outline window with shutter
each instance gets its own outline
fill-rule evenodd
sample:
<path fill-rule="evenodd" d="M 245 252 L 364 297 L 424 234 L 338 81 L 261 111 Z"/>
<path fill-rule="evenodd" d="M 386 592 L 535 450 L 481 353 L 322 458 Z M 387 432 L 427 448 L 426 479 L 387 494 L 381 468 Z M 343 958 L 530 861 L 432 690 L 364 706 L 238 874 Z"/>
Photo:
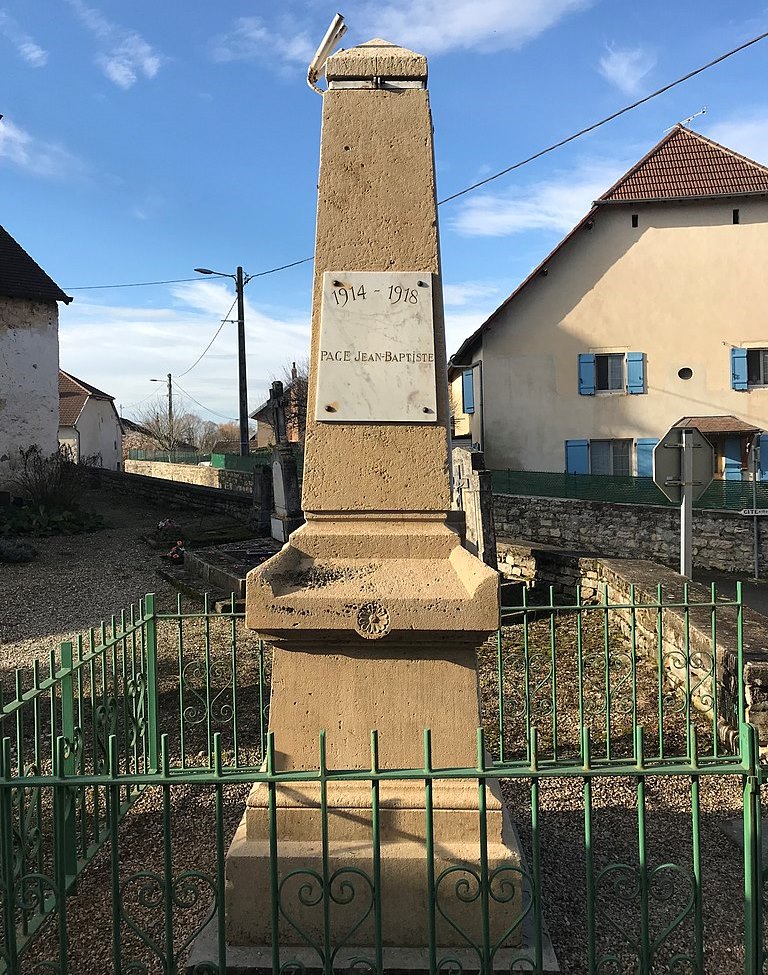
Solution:
<path fill-rule="evenodd" d="M 590 353 L 585 353 L 578 356 L 578 390 L 580 395 L 594 395 L 595 391 L 595 355 Z"/>
<path fill-rule="evenodd" d="M 574 474 L 585 475 L 589 473 L 589 440 L 565 440 L 566 472 L 570 474 Z"/>
<path fill-rule="evenodd" d="M 731 384 L 733 389 L 739 391 L 746 391 L 748 388 L 748 375 L 747 350 L 740 348 L 731 348 L 730 356 L 731 360 Z"/>
<path fill-rule="evenodd" d="M 474 397 L 474 381 L 472 369 L 463 370 L 462 377 L 462 411 L 466 414 L 473 414 L 475 410 Z"/>
<path fill-rule="evenodd" d="M 642 394 L 646 392 L 645 377 L 645 357 L 643 353 L 639 352 L 628 352 L 626 357 L 627 371 L 627 390 L 629 394 Z"/>
<path fill-rule="evenodd" d="M 642 438 L 637 440 L 636 457 L 637 455 L 637 477 L 653 477 L 653 449 L 659 441 L 654 438 Z"/>

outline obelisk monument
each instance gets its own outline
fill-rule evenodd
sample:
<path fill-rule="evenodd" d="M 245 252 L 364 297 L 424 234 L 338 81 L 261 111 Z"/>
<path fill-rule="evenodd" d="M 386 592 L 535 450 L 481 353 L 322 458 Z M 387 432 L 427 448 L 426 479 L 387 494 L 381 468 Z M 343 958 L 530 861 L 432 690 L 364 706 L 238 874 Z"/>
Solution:
<path fill-rule="evenodd" d="M 476 767 L 479 710 L 476 649 L 499 624 L 497 574 L 461 547 L 459 536 L 450 526 L 449 409 L 431 119 L 425 57 L 378 39 L 328 58 L 323 110 L 303 497 L 306 524 L 294 532 L 280 553 L 247 575 L 246 624 L 274 646 L 270 719 L 279 771 L 318 769 L 318 737 L 324 729 L 330 769 L 370 769 L 370 730 L 378 730 L 380 767 L 392 769 L 423 767 L 423 730 L 431 729 L 434 767 Z M 424 782 L 390 781 L 381 785 L 381 858 L 382 938 L 385 945 L 425 948 L 428 925 Z M 268 789 L 256 786 L 227 859 L 227 932 L 231 943 L 261 945 L 270 943 Z M 434 784 L 435 869 L 479 862 L 477 780 Z M 296 870 L 321 872 L 319 785 L 305 782 L 278 790 L 279 870 L 281 878 Z M 371 857 L 371 785 L 363 781 L 329 785 L 328 857 L 333 870 L 355 866 L 369 873 Z M 488 791 L 488 869 L 517 863 L 500 801 Z M 281 915 L 281 944 L 302 945 L 302 939 Z M 505 929 L 514 904 L 498 906 L 493 929 Z M 348 943 L 370 945 L 370 926 L 352 934 Z M 444 923 L 437 933 L 443 944 L 456 944 L 455 936 Z M 316 930 L 308 907 L 299 927 Z"/>

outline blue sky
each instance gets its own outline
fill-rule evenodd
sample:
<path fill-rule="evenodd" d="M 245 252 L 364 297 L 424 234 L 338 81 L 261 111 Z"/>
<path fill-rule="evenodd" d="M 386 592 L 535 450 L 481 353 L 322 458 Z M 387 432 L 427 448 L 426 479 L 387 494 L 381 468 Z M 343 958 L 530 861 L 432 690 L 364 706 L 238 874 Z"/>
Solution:
<path fill-rule="evenodd" d="M 319 0 L 230 0 L 225 5 L 195 0 L 12 0 L 0 1 L 0 113 L 0 177 L 3 189 L 0 222 L 76 301 L 60 310 L 62 367 L 113 394 L 129 416 L 133 405 L 162 392 L 150 379 L 173 372 L 182 388 L 208 409 L 187 400 L 187 407 L 214 420 L 236 416 L 235 326 L 226 323 L 207 356 L 181 378 L 206 346 L 232 302 L 231 281 L 206 280 L 156 287 L 74 291 L 85 286 L 193 277 L 196 265 L 232 272 L 239 263 L 250 273 L 312 256 L 321 99 L 304 84 L 307 63 L 337 8 Z M 348 24 L 345 47 L 379 35 L 429 56 L 439 195 L 445 196 L 528 155 L 768 28 L 768 4 L 751 0 L 425 0 L 355 0 L 340 8 Z M 570 146 L 439 209 L 450 355 L 584 213 L 591 202 L 674 124 L 706 106 L 709 112 L 693 124 L 699 131 L 768 163 L 768 40 Z M 311 264 L 254 280 L 247 288 L 249 403 L 255 407 L 285 363 L 305 357 L 308 351 Z"/>

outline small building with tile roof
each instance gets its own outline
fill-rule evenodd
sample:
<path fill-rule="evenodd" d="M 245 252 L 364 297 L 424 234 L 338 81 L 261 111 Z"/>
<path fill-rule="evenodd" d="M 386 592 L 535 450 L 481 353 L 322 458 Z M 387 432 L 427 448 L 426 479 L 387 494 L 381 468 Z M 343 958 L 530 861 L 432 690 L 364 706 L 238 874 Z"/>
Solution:
<path fill-rule="evenodd" d="M 595 202 L 589 212 L 451 357 L 449 370 L 456 436 L 479 445 L 490 469 L 651 476 L 652 447 L 681 416 L 707 424 L 717 455 L 717 476 L 738 479 L 748 476 L 748 450 L 768 425 L 768 168 L 679 124 Z M 768 437 L 764 441 L 762 478 L 768 478 Z"/>
<path fill-rule="evenodd" d="M 19 451 L 37 445 L 46 456 L 57 450 L 58 410 L 58 302 L 68 303 L 72 301 L 10 234 L 0 225 L 0 482 L 4 481 L 9 469 L 19 456 Z"/>
<path fill-rule="evenodd" d="M 59 443 L 70 451 L 76 462 L 86 461 L 111 470 L 120 470 L 122 466 L 122 444 L 123 428 L 114 404 L 114 397 L 65 371 L 59 369 Z"/>

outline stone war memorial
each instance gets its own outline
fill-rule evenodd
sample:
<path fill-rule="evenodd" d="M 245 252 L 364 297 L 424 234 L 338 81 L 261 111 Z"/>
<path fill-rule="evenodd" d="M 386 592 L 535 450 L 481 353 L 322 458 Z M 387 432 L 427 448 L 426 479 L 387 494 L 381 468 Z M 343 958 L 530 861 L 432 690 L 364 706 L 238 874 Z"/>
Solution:
<path fill-rule="evenodd" d="M 453 923 L 430 907 L 430 885 L 444 883 L 455 923 L 481 941 L 482 910 L 466 893 L 467 867 L 494 876 L 504 894 L 492 899 L 486 915 L 491 938 L 510 948 L 519 943 L 522 868 L 512 826 L 495 783 L 478 787 L 478 780 L 440 778 L 425 788 L 424 777 L 382 779 L 376 791 L 368 778 L 319 781 L 320 760 L 328 770 L 371 771 L 374 730 L 380 770 L 424 769 L 426 737 L 434 769 L 477 767 L 480 718 L 476 649 L 499 625 L 498 574 L 462 547 L 459 535 L 450 525 L 449 410 L 431 120 L 425 57 L 382 40 L 374 40 L 328 58 L 323 108 L 303 500 L 305 521 L 278 554 L 247 575 L 246 625 L 274 646 L 270 716 L 275 772 L 298 774 L 295 781 L 280 779 L 271 809 L 268 783 L 255 784 L 227 858 L 226 942 L 235 946 L 269 947 L 275 930 L 290 959 L 309 943 L 343 945 L 350 958 L 367 956 L 375 938 L 393 955 L 389 968 L 429 969 L 428 945 L 451 957 L 468 945 Z M 280 910 L 277 930 L 269 903 L 277 894 Z M 365 909 L 374 897 L 380 899 L 380 918 Z"/>

